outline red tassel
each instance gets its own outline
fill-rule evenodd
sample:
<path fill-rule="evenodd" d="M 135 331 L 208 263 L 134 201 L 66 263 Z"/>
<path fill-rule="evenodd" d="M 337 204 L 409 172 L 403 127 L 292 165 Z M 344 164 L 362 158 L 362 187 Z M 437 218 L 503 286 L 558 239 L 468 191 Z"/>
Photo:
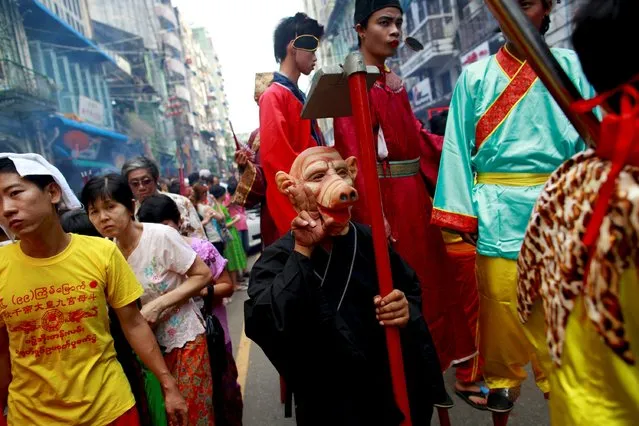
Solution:
<path fill-rule="evenodd" d="M 584 112 L 602 104 L 615 94 L 621 92 L 621 115 L 610 113 L 602 120 L 600 144 L 596 150 L 597 157 L 612 161 L 611 168 L 606 180 L 600 189 L 591 218 L 588 224 L 583 240 L 589 251 L 592 252 L 599 236 L 601 226 L 608 211 L 609 204 L 616 187 L 616 181 L 620 173 L 628 162 L 632 152 L 637 122 L 639 115 L 639 93 L 631 84 L 626 84 L 619 88 L 603 94 L 589 100 L 580 101 L 573 104 L 573 109 L 577 112 Z"/>

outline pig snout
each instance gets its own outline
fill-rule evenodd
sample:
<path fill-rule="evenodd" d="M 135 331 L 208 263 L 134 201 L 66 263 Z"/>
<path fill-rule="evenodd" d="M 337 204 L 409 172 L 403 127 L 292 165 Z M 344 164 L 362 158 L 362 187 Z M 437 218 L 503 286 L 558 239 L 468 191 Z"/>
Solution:
<path fill-rule="evenodd" d="M 339 200 L 342 202 L 352 202 L 357 200 L 358 196 L 357 191 L 352 188 L 346 188 L 341 191 L 339 195 Z"/>
<path fill-rule="evenodd" d="M 319 198 L 320 204 L 325 207 L 332 208 L 338 208 L 345 205 L 349 205 L 358 200 L 358 192 L 350 185 L 342 179 L 336 178 L 325 185 Z"/>

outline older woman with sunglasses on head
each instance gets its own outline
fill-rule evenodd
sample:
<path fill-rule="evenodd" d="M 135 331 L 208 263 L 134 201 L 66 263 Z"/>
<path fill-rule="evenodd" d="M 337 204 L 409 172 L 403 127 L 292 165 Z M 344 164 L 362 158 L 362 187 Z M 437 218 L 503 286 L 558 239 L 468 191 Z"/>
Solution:
<path fill-rule="evenodd" d="M 102 236 L 114 239 L 144 289 L 141 299 L 143 316 L 155 330 L 156 337 L 164 353 L 165 362 L 178 383 L 178 387 L 185 398 L 189 409 L 189 424 L 214 425 L 211 370 L 205 335 L 204 321 L 198 308 L 192 297 L 197 295 L 212 281 L 211 271 L 175 229 L 164 225 L 135 222 L 135 204 L 129 184 L 122 176 L 113 174 L 89 180 L 82 191 L 81 198 L 91 221 Z"/>
<path fill-rule="evenodd" d="M 142 201 L 148 197 L 160 193 L 167 195 L 178 205 L 182 218 L 182 223 L 179 231 L 184 235 L 200 238 L 206 238 L 205 232 L 196 210 L 191 203 L 188 198 L 181 195 L 167 192 L 162 192 L 159 183 L 160 175 L 158 166 L 151 160 L 144 156 L 140 156 L 127 161 L 122 168 L 122 174 L 127 181 L 135 197 L 136 202 L 136 211 Z"/>

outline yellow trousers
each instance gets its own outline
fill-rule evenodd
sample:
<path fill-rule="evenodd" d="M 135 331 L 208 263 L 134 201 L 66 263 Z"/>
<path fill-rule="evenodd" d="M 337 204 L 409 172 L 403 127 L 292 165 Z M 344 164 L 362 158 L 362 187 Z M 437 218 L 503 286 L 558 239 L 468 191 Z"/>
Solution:
<path fill-rule="evenodd" d="M 543 310 L 541 305 L 533 312 L 528 322 L 524 325 L 520 322 L 517 312 L 517 263 L 513 260 L 484 256 L 477 254 L 477 276 L 480 301 L 479 315 L 480 345 L 480 353 L 484 358 L 484 378 L 488 387 L 494 389 L 518 387 L 528 377 L 524 368 L 531 361 L 538 387 L 545 393 L 550 391 L 548 378 L 552 368 L 552 364 L 546 343 Z"/>
<path fill-rule="evenodd" d="M 550 411 L 552 424 L 560 426 L 566 425 L 629 426 L 639 424 L 639 366 L 626 364 L 604 343 L 593 324 L 587 317 L 582 298 L 578 298 L 567 324 L 561 367 L 553 369 L 550 382 L 551 386 Z M 639 356 L 639 312 L 636 307 L 639 296 L 639 283 L 636 270 L 627 270 L 623 277 L 620 286 L 620 299 L 625 322 L 626 332 L 631 348 L 635 356 Z"/>

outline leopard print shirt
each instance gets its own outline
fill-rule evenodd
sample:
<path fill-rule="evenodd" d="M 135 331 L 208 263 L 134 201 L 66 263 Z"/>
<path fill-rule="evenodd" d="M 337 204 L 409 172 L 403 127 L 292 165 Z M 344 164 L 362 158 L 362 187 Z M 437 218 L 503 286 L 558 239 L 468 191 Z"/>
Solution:
<path fill-rule="evenodd" d="M 611 163 L 597 157 L 594 151 L 590 150 L 577 155 L 562 165 L 549 179 L 536 205 L 528 227 L 518 262 L 519 279 L 518 286 L 518 309 L 521 321 L 526 322 L 536 301 L 542 299 L 545 313 L 546 337 L 554 363 L 561 366 L 561 357 L 568 318 L 574 307 L 578 297 L 582 294 L 588 316 L 606 344 L 628 364 L 634 365 L 635 359 L 626 336 L 619 298 L 621 277 L 625 269 L 637 263 L 639 251 L 639 167 L 626 166 L 617 179 L 617 186 L 609 205 L 608 213 L 603 222 L 598 240 L 589 267 L 587 248 L 582 242 L 598 193 L 610 170 Z"/>

